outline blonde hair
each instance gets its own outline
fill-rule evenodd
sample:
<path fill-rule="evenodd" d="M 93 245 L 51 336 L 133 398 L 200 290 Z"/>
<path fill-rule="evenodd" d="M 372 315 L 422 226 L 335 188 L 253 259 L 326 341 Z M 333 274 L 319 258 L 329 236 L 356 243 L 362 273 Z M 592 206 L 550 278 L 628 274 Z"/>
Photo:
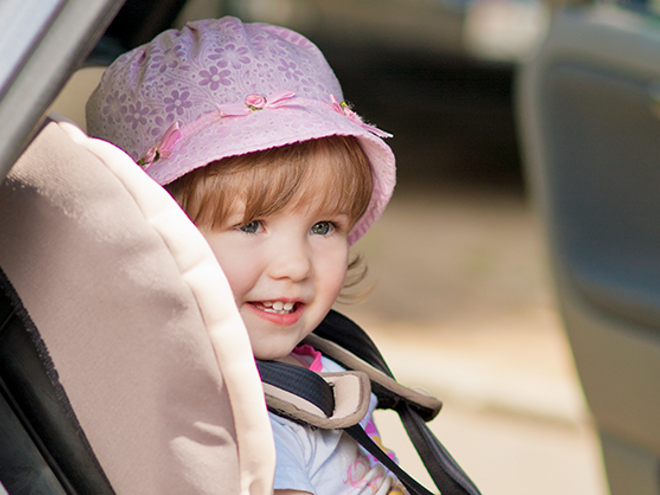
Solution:
<path fill-rule="evenodd" d="M 371 198 L 373 183 L 368 159 L 353 136 L 332 136 L 326 138 L 306 141 L 272 149 L 226 158 L 194 170 L 173 182 L 165 186 L 196 225 L 210 228 L 219 227 L 238 202 L 243 200 L 245 208 L 244 223 L 249 222 L 275 213 L 287 207 L 296 208 L 310 204 L 319 209 L 328 208 L 346 213 L 350 217 L 352 227 L 365 212 Z"/>
<path fill-rule="evenodd" d="M 327 208 L 348 214 L 351 229 L 366 211 L 372 195 L 373 183 L 370 166 L 366 156 L 356 139 L 351 136 L 331 136 L 242 155 L 225 158 L 194 170 L 165 186 L 195 224 L 212 229 L 221 226 L 239 200 L 245 203 L 244 224 L 287 208 L 297 208 L 310 205 L 314 208 L 323 209 Z M 366 277 L 366 267 L 358 256 L 349 263 L 350 274 L 344 287 L 352 287 Z M 341 299 L 352 299 L 349 295 Z"/>

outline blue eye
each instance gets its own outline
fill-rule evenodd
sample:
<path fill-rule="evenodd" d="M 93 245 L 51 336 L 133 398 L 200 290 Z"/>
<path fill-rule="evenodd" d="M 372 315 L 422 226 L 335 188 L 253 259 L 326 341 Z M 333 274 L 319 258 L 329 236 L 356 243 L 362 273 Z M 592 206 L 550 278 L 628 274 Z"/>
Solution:
<path fill-rule="evenodd" d="M 261 226 L 261 222 L 259 221 L 252 221 L 240 227 L 239 226 L 239 230 L 246 233 L 250 233 L 250 234 L 259 232 Z"/>
<path fill-rule="evenodd" d="M 323 222 L 319 222 L 312 226 L 311 232 L 316 235 L 328 235 L 332 230 L 333 226 L 332 222 L 324 221 Z"/>

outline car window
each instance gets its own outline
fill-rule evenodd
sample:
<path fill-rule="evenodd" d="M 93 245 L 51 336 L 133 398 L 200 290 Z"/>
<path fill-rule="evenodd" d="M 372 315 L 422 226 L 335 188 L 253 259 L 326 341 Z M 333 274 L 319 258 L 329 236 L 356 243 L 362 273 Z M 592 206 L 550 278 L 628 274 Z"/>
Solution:
<path fill-rule="evenodd" d="M 124 2 L 123 0 L 4 0 L 0 6 L 0 90 L 0 178 L 4 177 L 35 131 L 47 108 L 66 82 L 73 71 L 80 66 Z"/>

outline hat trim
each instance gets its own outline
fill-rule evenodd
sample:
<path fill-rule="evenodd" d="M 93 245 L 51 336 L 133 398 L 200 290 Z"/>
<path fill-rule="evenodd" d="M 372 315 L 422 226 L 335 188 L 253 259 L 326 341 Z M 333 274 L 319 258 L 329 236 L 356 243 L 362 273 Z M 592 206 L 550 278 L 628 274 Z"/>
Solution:
<path fill-rule="evenodd" d="M 245 117 L 257 111 L 283 109 L 296 107 L 300 108 L 313 107 L 328 109 L 337 112 L 374 135 L 381 138 L 389 138 L 393 135 L 367 123 L 345 101 L 339 102 L 335 96 L 330 94 L 328 103 L 313 99 L 296 97 L 295 92 L 288 90 L 284 90 L 273 93 L 267 97 L 259 94 L 250 94 L 241 102 L 215 106 L 216 110 L 201 116 L 187 125 L 183 126 L 177 121 L 170 125 L 159 142 L 151 146 L 147 151 L 137 162 L 147 172 L 153 164 L 162 159 L 167 160 L 176 151 L 177 143 L 199 132 L 203 129 L 227 117 Z"/>

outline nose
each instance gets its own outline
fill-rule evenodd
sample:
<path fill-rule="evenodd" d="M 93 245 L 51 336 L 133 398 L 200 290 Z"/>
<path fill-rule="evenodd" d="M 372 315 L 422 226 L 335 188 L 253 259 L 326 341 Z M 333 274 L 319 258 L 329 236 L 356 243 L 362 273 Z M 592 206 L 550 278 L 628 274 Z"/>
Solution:
<path fill-rule="evenodd" d="M 273 246 L 274 251 L 269 264 L 269 275 L 275 279 L 289 279 L 295 282 L 302 281 L 310 277 L 313 271 L 313 265 L 311 253 L 305 243 L 299 240 L 290 238 L 285 239 Z"/>

